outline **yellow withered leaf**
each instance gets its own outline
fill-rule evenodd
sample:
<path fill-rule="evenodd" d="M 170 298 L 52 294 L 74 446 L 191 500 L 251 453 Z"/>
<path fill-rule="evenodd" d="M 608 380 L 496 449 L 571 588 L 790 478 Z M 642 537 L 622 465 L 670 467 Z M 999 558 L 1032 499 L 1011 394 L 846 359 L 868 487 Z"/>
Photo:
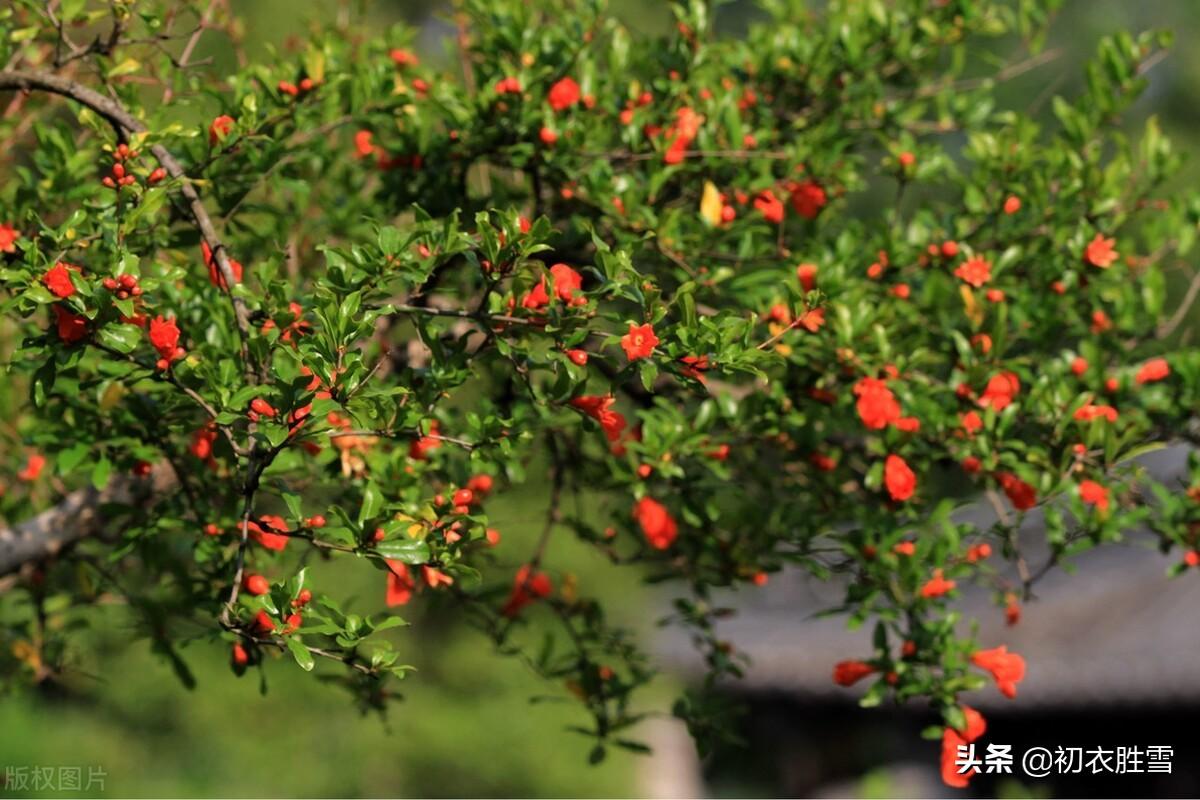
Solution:
<path fill-rule="evenodd" d="M 702 218 L 709 226 L 715 227 L 721 223 L 722 202 L 719 190 L 711 181 L 706 180 L 700 204 L 700 214 Z"/>
<path fill-rule="evenodd" d="M 977 326 L 981 324 L 983 320 L 984 312 L 982 308 L 977 302 L 973 293 L 969 287 L 965 285 L 960 285 L 960 292 L 964 305 L 966 315 L 973 325 Z"/>
<path fill-rule="evenodd" d="M 104 388 L 100 396 L 99 403 L 101 411 L 110 411 L 119 404 L 126 393 L 125 387 L 121 384 L 114 382 Z"/>

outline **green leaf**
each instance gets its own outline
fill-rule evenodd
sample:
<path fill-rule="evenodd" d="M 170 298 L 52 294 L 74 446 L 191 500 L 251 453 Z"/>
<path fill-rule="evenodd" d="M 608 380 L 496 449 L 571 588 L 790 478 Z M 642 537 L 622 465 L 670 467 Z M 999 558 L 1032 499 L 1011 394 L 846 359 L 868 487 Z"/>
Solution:
<path fill-rule="evenodd" d="M 397 627 L 406 626 L 410 623 L 398 616 L 388 616 L 377 623 L 373 624 L 373 631 L 376 633 Z"/>
<path fill-rule="evenodd" d="M 296 495 L 292 493 L 283 493 L 282 498 L 290 513 L 294 519 L 298 520 L 303 519 L 303 513 L 300 498 Z"/>
<path fill-rule="evenodd" d="M 946 721 L 948 727 L 961 731 L 966 729 L 966 720 L 965 715 L 961 708 L 957 706 L 948 706 L 943 711 L 943 716 Z"/>
<path fill-rule="evenodd" d="M 654 383 L 658 375 L 658 370 L 657 365 L 650 361 L 643 361 L 639 368 L 639 376 L 644 387 L 648 392 L 653 392 L 654 388 Z"/>
<path fill-rule="evenodd" d="M 309 651 L 300 637 L 293 634 L 287 640 L 287 647 L 292 654 L 297 664 L 306 671 L 311 671 L 315 665 L 315 661 L 311 652 Z"/>
<path fill-rule="evenodd" d="M 142 67 L 141 63 L 137 60 L 133 58 L 126 58 L 107 72 L 107 78 L 112 78 L 135 73 L 139 71 Z"/>
<path fill-rule="evenodd" d="M 399 561 L 406 564 L 415 565 L 427 563 L 430 557 L 430 550 L 425 541 L 418 539 L 406 539 L 386 540 L 375 545 L 375 551 L 385 559 Z"/>
<path fill-rule="evenodd" d="M 382 493 L 376 484 L 372 481 L 369 481 L 364 490 L 363 498 L 358 517 L 358 521 L 360 525 L 373 518 L 377 515 L 383 506 L 384 500 Z"/>
<path fill-rule="evenodd" d="M 33 283 L 24 291 L 23 296 L 39 304 L 47 304 L 56 302 L 59 299 L 54 295 L 44 286 L 40 283 Z"/>
<path fill-rule="evenodd" d="M 402 245 L 402 235 L 399 229 L 393 226 L 385 226 L 379 230 L 378 237 L 378 243 L 382 252 L 386 255 L 394 255 L 400 252 Z"/>
<path fill-rule="evenodd" d="M 91 481 L 94 487 L 99 490 L 104 488 L 107 485 L 112 468 L 112 462 L 106 457 L 102 457 L 94 466 L 91 476 Z"/>
<path fill-rule="evenodd" d="M 73 445 L 69 448 L 59 452 L 57 456 L 57 463 L 59 472 L 64 474 L 68 473 L 78 466 L 89 453 L 91 447 L 89 443 L 79 442 Z"/>
<path fill-rule="evenodd" d="M 86 4 L 86 0 L 63 0 L 60 5 L 59 16 L 65 22 L 73 21 L 83 11 Z"/>
<path fill-rule="evenodd" d="M 99 331 L 98 337 L 101 344 L 125 354 L 132 352 L 138 345 L 141 338 L 141 329 L 134 325 L 119 324 L 106 326 Z"/>

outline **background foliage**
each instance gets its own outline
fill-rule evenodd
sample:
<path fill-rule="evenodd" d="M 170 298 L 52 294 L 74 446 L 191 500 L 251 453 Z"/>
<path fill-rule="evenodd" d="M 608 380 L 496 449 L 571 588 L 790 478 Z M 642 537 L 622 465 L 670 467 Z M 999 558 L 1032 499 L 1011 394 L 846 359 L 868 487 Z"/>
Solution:
<path fill-rule="evenodd" d="M 277 667 L 271 670 L 272 691 L 261 699 L 254 679 L 230 680 L 223 656 L 203 646 L 182 648 L 201 688 L 188 695 L 171 678 L 161 654 L 149 655 L 141 644 L 126 652 L 129 627 L 141 622 L 98 614 L 77 648 L 82 670 L 55 696 L 6 696 L 0 711 L 5 760 L 18 763 L 61 763 L 68 747 L 74 762 L 105 764 L 113 778 L 113 790 L 122 794 L 584 794 L 616 794 L 631 791 L 632 758 L 616 749 L 603 765 L 580 773 L 591 746 L 587 739 L 555 735 L 566 724 L 579 722 L 575 709 L 560 703 L 528 704 L 528 697 L 548 690 L 516 661 L 493 658 L 487 638 L 451 625 L 452 610 L 422 606 L 404 610 L 412 626 L 397 640 L 402 659 L 420 671 L 400 688 L 408 695 L 383 724 L 373 717 L 359 718 L 340 693 L 316 691 L 307 675 Z M 1032 97 L 1038 118 L 1054 119 L 1046 86 L 1067 97 L 1084 90 L 1077 65 L 1094 51 L 1096 36 L 1123 27 L 1172 27 L 1182 34 L 1197 23 L 1185 6 L 1155 5 L 1153 19 L 1129 18 L 1138 12 L 1127 5 L 1068 4 L 1046 44 L 1066 51 L 1057 59 L 1000 87 L 998 104 L 1024 107 Z M 636 579 L 596 558 L 589 549 L 562 535 L 553 542 L 553 565 L 605 600 L 612 621 L 652 632 L 644 607 L 651 597 Z M 1171 100 L 1186 95 L 1198 75 L 1188 63 L 1196 55 L 1183 47 L 1149 72 L 1150 90 L 1128 117 L 1139 119 L 1159 108 L 1167 130 L 1188 128 L 1188 105 Z M 275 45 L 293 62 L 305 59 L 304 14 L 286 14 L 266 2 L 243 9 L 245 51 L 253 58 L 270 58 Z M 508 492 L 487 505 L 488 523 L 504 531 L 505 544 L 524 554 L 537 540 L 545 495 L 536 485 Z M 356 594 L 377 604 L 381 587 L 364 582 L 361 569 L 332 567 L 321 572 L 322 588 L 336 595 Z M 424 24 L 420 52 L 431 62 L 453 69 L 454 51 L 438 59 L 439 36 L 454 29 L 417 15 L 409 18 Z M 735 5 L 718 9 L 717 29 L 739 35 L 757 12 Z M 634 27 L 666 33 L 671 15 L 630 8 L 623 15 Z M 441 175 L 429 175 L 430 186 L 396 186 L 396 191 L 435 210 Z M 272 250 L 284 221 L 245 230 L 247 249 L 257 236 L 264 251 Z M 237 57 L 218 43 L 204 42 L 196 57 L 213 56 L 215 69 L 232 66 Z M 854 212 L 868 219 L 889 206 L 869 192 L 854 201 Z M 24 387 L 14 380 L 1 399 L 12 412 L 24 402 Z M 666 708 L 671 688 L 662 680 L 642 702 Z M 237 176 L 218 173 L 212 191 L 236 193 Z M 179 120 L 195 126 L 208 120 L 200 108 L 180 109 Z M 988 44 L 1002 61 L 1015 44 L 1003 39 Z M 35 437 L 27 431 L 11 431 L 10 448 Z M 585 516 L 598 526 L 606 523 L 585 498 Z M 358 19 L 365 9 L 344 5 L 335 13 Z M 374 5 L 366 13 L 376 23 L 391 15 Z M 1186 181 L 1190 167 L 1174 172 L 1173 186 Z M 1183 286 L 1187 273 L 1168 271 L 1167 278 Z M 355 223 L 329 208 L 334 225 Z M 318 741 L 324 750 L 322 760 L 307 757 Z M 304 186 L 293 183 L 287 190 L 303 195 Z M 10 327 L 9 351 L 18 345 Z M 892 159 L 908 145 L 897 142 Z"/>

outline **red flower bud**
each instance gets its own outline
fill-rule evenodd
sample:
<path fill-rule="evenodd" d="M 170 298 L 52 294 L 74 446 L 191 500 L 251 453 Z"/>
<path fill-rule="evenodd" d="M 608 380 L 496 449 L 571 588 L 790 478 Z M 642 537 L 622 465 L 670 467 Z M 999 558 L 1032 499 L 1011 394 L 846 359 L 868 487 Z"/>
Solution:
<path fill-rule="evenodd" d="M 270 583 L 264 576 L 255 574 L 247 576 L 244 581 L 245 590 L 252 595 L 258 596 L 266 594 L 270 591 Z"/>
<path fill-rule="evenodd" d="M 242 667 L 247 665 L 249 661 L 249 655 L 241 643 L 234 643 L 232 647 L 232 652 L 231 656 L 233 664 L 238 667 Z"/>
<path fill-rule="evenodd" d="M 276 410 L 264 400 L 260 398 L 255 398 L 251 403 L 251 409 L 258 414 L 267 417 L 272 417 L 276 416 Z"/>
<path fill-rule="evenodd" d="M 255 616 L 254 625 L 256 632 L 263 634 L 272 634 L 275 630 L 275 624 L 268 613 L 261 609 Z"/>

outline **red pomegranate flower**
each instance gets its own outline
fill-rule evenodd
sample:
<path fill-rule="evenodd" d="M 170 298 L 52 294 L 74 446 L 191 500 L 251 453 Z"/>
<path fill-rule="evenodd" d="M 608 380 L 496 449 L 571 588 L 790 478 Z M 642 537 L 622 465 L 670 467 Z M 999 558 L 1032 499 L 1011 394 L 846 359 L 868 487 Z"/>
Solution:
<path fill-rule="evenodd" d="M 665 133 L 665 137 L 671 141 L 664 155 L 664 164 L 677 164 L 683 161 L 685 154 L 698 133 L 704 117 L 689 107 L 683 107 L 677 110 L 675 120 Z"/>
<path fill-rule="evenodd" d="M 953 273 L 966 283 L 978 289 L 990 280 L 991 262 L 979 256 L 974 256 L 963 262 Z"/>
<path fill-rule="evenodd" d="M 619 340 L 621 345 L 630 361 L 651 357 L 654 348 L 660 341 L 656 335 L 651 324 L 647 323 L 640 326 L 630 323 L 629 332 Z"/>
<path fill-rule="evenodd" d="M 857 398 L 856 407 L 858 413 L 867 429 L 880 430 L 901 417 L 901 408 L 894 395 L 883 380 L 866 377 L 854 384 L 853 391 Z"/>
<path fill-rule="evenodd" d="M 1032 509 L 1037 503 L 1036 489 L 1010 472 L 1000 472 L 995 476 L 1001 487 L 1015 508 L 1022 511 Z"/>
<path fill-rule="evenodd" d="M 215 145 L 226 138 L 233 129 L 235 122 L 234 118 L 227 115 L 222 115 L 215 118 L 210 125 L 209 130 L 209 137 L 210 145 Z"/>
<path fill-rule="evenodd" d="M 427 586 L 434 589 L 441 585 L 452 585 L 454 582 L 453 578 L 440 570 L 434 567 L 427 565 L 421 565 L 421 572 L 422 578 Z"/>
<path fill-rule="evenodd" d="M 15 253 L 15 241 L 20 238 L 21 235 L 11 223 L 0 223 L 0 252 L 7 253 Z"/>
<path fill-rule="evenodd" d="M 959 733 L 950 727 L 946 727 L 943 732 L 941 762 L 941 776 L 944 783 L 951 788 L 966 788 L 971 777 L 979 772 L 976 767 L 972 767 L 964 773 L 959 772 L 958 759 L 958 747 L 970 744 Z"/>
<path fill-rule="evenodd" d="M 180 332 L 174 319 L 165 319 L 162 315 L 158 315 L 155 319 L 151 320 L 149 328 L 149 338 L 152 345 L 158 352 L 161 358 L 171 360 L 174 356 L 178 347 Z"/>
<path fill-rule="evenodd" d="M 899 456 L 892 454 L 886 458 L 884 472 L 884 479 L 887 490 L 892 499 L 899 502 L 907 500 L 914 494 L 916 486 L 916 479 L 915 475 L 904 459 Z"/>
<path fill-rule="evenodd" d="M 1116 409 L 1109 405 L 1098 405 L 1088 402 L 1079 408 L 1073 415 L 1074 420 L 1079 421 L 1090 421 L 1098 419 L 1102 419 L 1110 422 L 1116 422 L 1118 418 L 1118 413 Z"/>
<path fill-rule="evenodd" d="M 25 482 L 31 482 L 37 480 L 41 473 L 47 461 L 45 457 L 39 453 L 31 453 L 28 458 L 26 465 L 17 474 L 18 479 Z"/>
<path fill-rule="evenodd" d="M 555 296 L 562 301 L 570 305 L 581 305 L 586 303 L 586 299 L 576 294 L 582 290 L 582 275 L 566 264 L 558 263 L 550 266 L 550 273 L 553 280 Z"/>
<path fill-rule="evenodd" d="M 1015 397 L 1019 393 L 1020 383 L 1018 376 L 1011 372 L 1002 372 L 993 376 L 978 401 L 980 406 L 985 408 L 992 407 L 998 412 L 1009 406 Z"/>
<path fill-rule="evenodd" d="M 677 536 L 677 523 L 664 505 L 649 497 L 643 497 L 634 507 L 633 514 L 650 545 L 656 549 L 663 550 L 669 548 Z"/>
<path fill-rule="evenodd" d="M 772 224 L 780 224 L 784 218 L 784 209 L 782 201 L 776 196 L 772 190 L 765 190 L 757 195 L 753 203 L 755 209 L 762 213 L 765 219 Z"/>
<path fill-rule="evenodd" d="M 1170 368 L 1166 359 L 1160 357 L 1148 360 L 1140 367 L 1135 377 L 1135 382 L 1139 385 L 1164 379 L 1170 375 Z"/>
<path fill-rule="evenodd" d="M 1102 269 L 1107 269 L 1119 257 L 1119 253 L 1115 250 L 1115 239 L 1107 238 L 1098 233 L 1091 242 L 1086 245 L 1084 253 L 1085 262 Z"/>
<path fill-rule="evenodd" d="M 946 594 L 955 589 L 956 585 L 955 581 L 944 578 L 942 569 L 935 569 L 933 572 L 933 577 L 923 585 L 920 591 L 921 597 L 928 599 L 938 598 Z"/>
<path fill-rule="evenodd" d="M 397 560 L 386 560 L 389 571 L 387 578 L 386 605 L 390 607 L 407 604 L 411 599 L 415 586 L 414 581 L 407 565 Z"/>
<path fill-rule="evenodd" d="M 533 571 L 530 565 L 526 564 L 519 568 L 514 577 L 513 587 L 506 603 L 502 610 L 503 615 L 509 617 L 515 617 L 523 608 L 539 599 L 549 596 L 553 590 L 553 585 L 551 580 L 545 573 Z"/>
<path fill-rule="evenodd" d="M 364 129 L 356 132 L 354 137 L 355 153 L 356 157 L 361 159 L 373 155 L 376 151 L 376 147 L 373 141 L 373 133 L 369 130 Z"/>
<path fill-rule="evenodd" d="M 1109 493 L 1107 488 L 1096 482 L 1088 479 L 1086 479 L 1080 482 L 1079 487 L 1080 498 L 1086 503 L 1093 506 L 1102 511 L 1106 511 L 1109 507 Z"/>
<path fill-rule="evenodd" d="M 853 685 L 865 677 L 876 671 L 874 667 L 864 662 L 856 660 L 843 660 L 834 665 L 833 674 L 833 681 L 838 685 L 848 687 Z"/>
<path fill-rule="evenodd" d="M 55 304 L 52 308 L 56 318 L 56 327 L 59 338 L 66 344 L 73 344 L 87 336 L 87 319 L 83 316 L 72 313 L 60 305 Z"/>
<path fill-rule="evenodd" d="M 570 404 L 597 421 L 601 426 L 610 442 L 618 441 L 626 425 L 626 421 L 623 415 L 611 409 L 615 401 L 613 396 L 598 396 L 584 395 L 571 399 Z"/>
<path fill-rule="evenodd" d="M 43 283 L 57 298 L 68 298 L 75 294 L 76 290 L 70 276 L 70 271 L 67 265 L 62 262 L 58 262 L 43 275 Z"/>
<path fill-rule="evenodd" d="M 220 269 L 219 265 L 206 241 L 202 241 L 201 246 L 203 259 L 209 273 L 210 282 L 215 286 L 224 289 L 228 288 Z M 243 275 L 243 265 L 230 257 L 229 264 L 235 283 L 241 283 Z"/>
<path fill-rule="evenodd" d="M 547 98 L 550 105 L 555 111 L 562 111 L 577 103 L 581 96 L 580 88 L 577 82 L 570 77 L 564 77 L 551 86 Z"/>
<path fill-rule="evenodd" d="M 261 515 L 258 522 L 254 521 L 248 522 L 247 527 L 250 537 L 265 548 L 275 551 L 281 551 L 285 549 L 291 538 L 285 534 L 289 531 L 286 522 L 280 517 L 276 515 Z"/>
<path fill-rule="evenodd" d="M 1020 655 L 1008 652 L 1006 646 L 1002 645 L 992 649 L 978 651 L 971 656 L 971 661 L 977 666 L 991 673 L 1001 693 L 1010 699 L 1016 697 L 1017 685 L 1025 676 L 1026 666 L 1025 660 Z"/>
<path fill-rule="evenodd" d="M 818 184 L 810 180 L 793 183 L 789 188 L 789 199 L 794 210 L 801 216 L 807 219 L 814 219 L 827 203 L 827 195 L 824 189 Z"/>
<path fill-rule="evenodd" d="M 800 282 L 803 289 L 807 292 L 812 291 L 816 286 L 819 269 L 817 265 L 810 263 L 802 263 L 797 268 L 797 277 Z"/>
<path fill-rule="evenodd" d="M 969 411 L 960 415 L 960 419 L 961 425 L 967 435 L 972 436 L 984 427 L 982 419 L 976 411 Z"/>

